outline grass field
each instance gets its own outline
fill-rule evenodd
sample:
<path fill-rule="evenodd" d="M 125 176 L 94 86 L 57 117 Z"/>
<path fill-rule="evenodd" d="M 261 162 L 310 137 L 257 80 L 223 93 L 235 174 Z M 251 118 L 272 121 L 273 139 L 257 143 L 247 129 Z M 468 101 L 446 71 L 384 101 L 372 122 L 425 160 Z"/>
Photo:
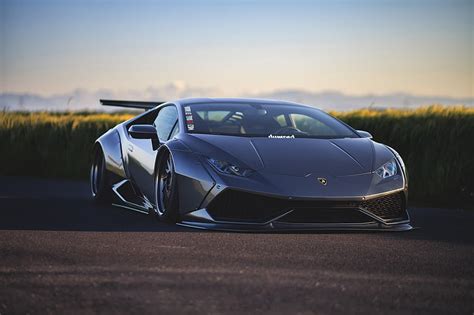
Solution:
<path fill-rule="evenodd" d="M 408 169 L 410 188 L 410 201 L 442 205 L 471 206 L 474 202 L 474 108 L 432 106 L 415 110 L 394 110 L 378 111 L 362 110 L 344 113 L 331 113 L 355 128 L 371 132 L 375 140 L 389 145 L 398 151 L 404 159 Z M 77 113 L 31 113 L 1 112 L 0 117 L 0 175 L 18 175 L 72 178 L 87 178 L 92 144 L 96 138 L 110 128 L 133 116 L 129 114 Z"/>

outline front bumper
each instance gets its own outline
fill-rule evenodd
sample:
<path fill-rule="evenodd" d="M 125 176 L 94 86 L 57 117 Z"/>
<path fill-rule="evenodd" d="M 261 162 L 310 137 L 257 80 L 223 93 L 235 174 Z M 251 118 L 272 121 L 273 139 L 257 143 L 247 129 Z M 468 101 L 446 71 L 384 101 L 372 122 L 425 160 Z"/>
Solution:
<path fill-rule="evenodd" d="M 240 231 L 303 230 L 356 230 L 405 231 L 411 229 L 410 220 L 406 207 L 406 191 L 402 189 L 391 191 L 376 195 L 353 198 L 339 198 L 297 199 L 263 195 L 231 189 L 227 189 L 218 195 L 204 208 L 185 214 L 180 224 L 185 226 L 204 229 Z"/>

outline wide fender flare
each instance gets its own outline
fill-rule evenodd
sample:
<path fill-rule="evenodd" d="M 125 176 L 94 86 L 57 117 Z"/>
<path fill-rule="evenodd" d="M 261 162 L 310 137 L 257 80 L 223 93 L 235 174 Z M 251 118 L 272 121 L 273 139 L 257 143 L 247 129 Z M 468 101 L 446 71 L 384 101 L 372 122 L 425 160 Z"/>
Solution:
<path fill-rule="evenodd" d="M 177 141 L 164 143 L 158 150 L 155 165 L 155 173 L 158 169 L 158 163 L 160 163 L 164 153 L 169 152 L 173 158 L 176 176 L 178 183 L 178 193 L 180 214 L 183 214 L 197 210 L 207 195 L 215 185 L 215 181 L 203 165 L 196 154 L 186 148 Z"/>

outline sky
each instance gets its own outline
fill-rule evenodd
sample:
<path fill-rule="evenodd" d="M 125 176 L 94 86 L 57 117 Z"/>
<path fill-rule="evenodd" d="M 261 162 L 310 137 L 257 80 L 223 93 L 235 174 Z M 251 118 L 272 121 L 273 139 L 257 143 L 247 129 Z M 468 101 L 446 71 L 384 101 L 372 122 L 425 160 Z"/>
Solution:
<path fill-rule="evenodd" d="M 440 95 L 452 97 L 473 97 L 474 83 L 474 0 L 384 1 L 264 1 L 92 1 L 0 0 L 0 86 L 3 93 L 35 93 L 41 95 L 59 94 L 78 89 L 91 90 L 138 91 L 171 84 L 175 87 L 192 87 L 216 96 L 234 96 L 288 89 L 311 91 L 337 91 L 358 95 L 403 92 L 419 95 Z"/>

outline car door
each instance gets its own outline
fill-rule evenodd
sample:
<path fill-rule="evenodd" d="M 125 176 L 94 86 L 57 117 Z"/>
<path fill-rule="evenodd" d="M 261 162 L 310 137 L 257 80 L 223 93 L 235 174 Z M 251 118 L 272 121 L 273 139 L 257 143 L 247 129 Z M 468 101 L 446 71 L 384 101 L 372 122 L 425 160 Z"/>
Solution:
<path fill-rule="evenodd" d="M 147 139 L 131 139 L 128 151 L 130 176 L 135 184 L 148 199 L 152 200 L 154 194 L 154 174 L 157 148 L 153 148 L 152 141 Z M 157 131 L 160 143 L 166 142 L 170 137 L 174 131 L 173 127 L 177 126 L 178 115 L 176 107 L 173 105 L 169 105 L 160 109 L 153 123 Z"/>

